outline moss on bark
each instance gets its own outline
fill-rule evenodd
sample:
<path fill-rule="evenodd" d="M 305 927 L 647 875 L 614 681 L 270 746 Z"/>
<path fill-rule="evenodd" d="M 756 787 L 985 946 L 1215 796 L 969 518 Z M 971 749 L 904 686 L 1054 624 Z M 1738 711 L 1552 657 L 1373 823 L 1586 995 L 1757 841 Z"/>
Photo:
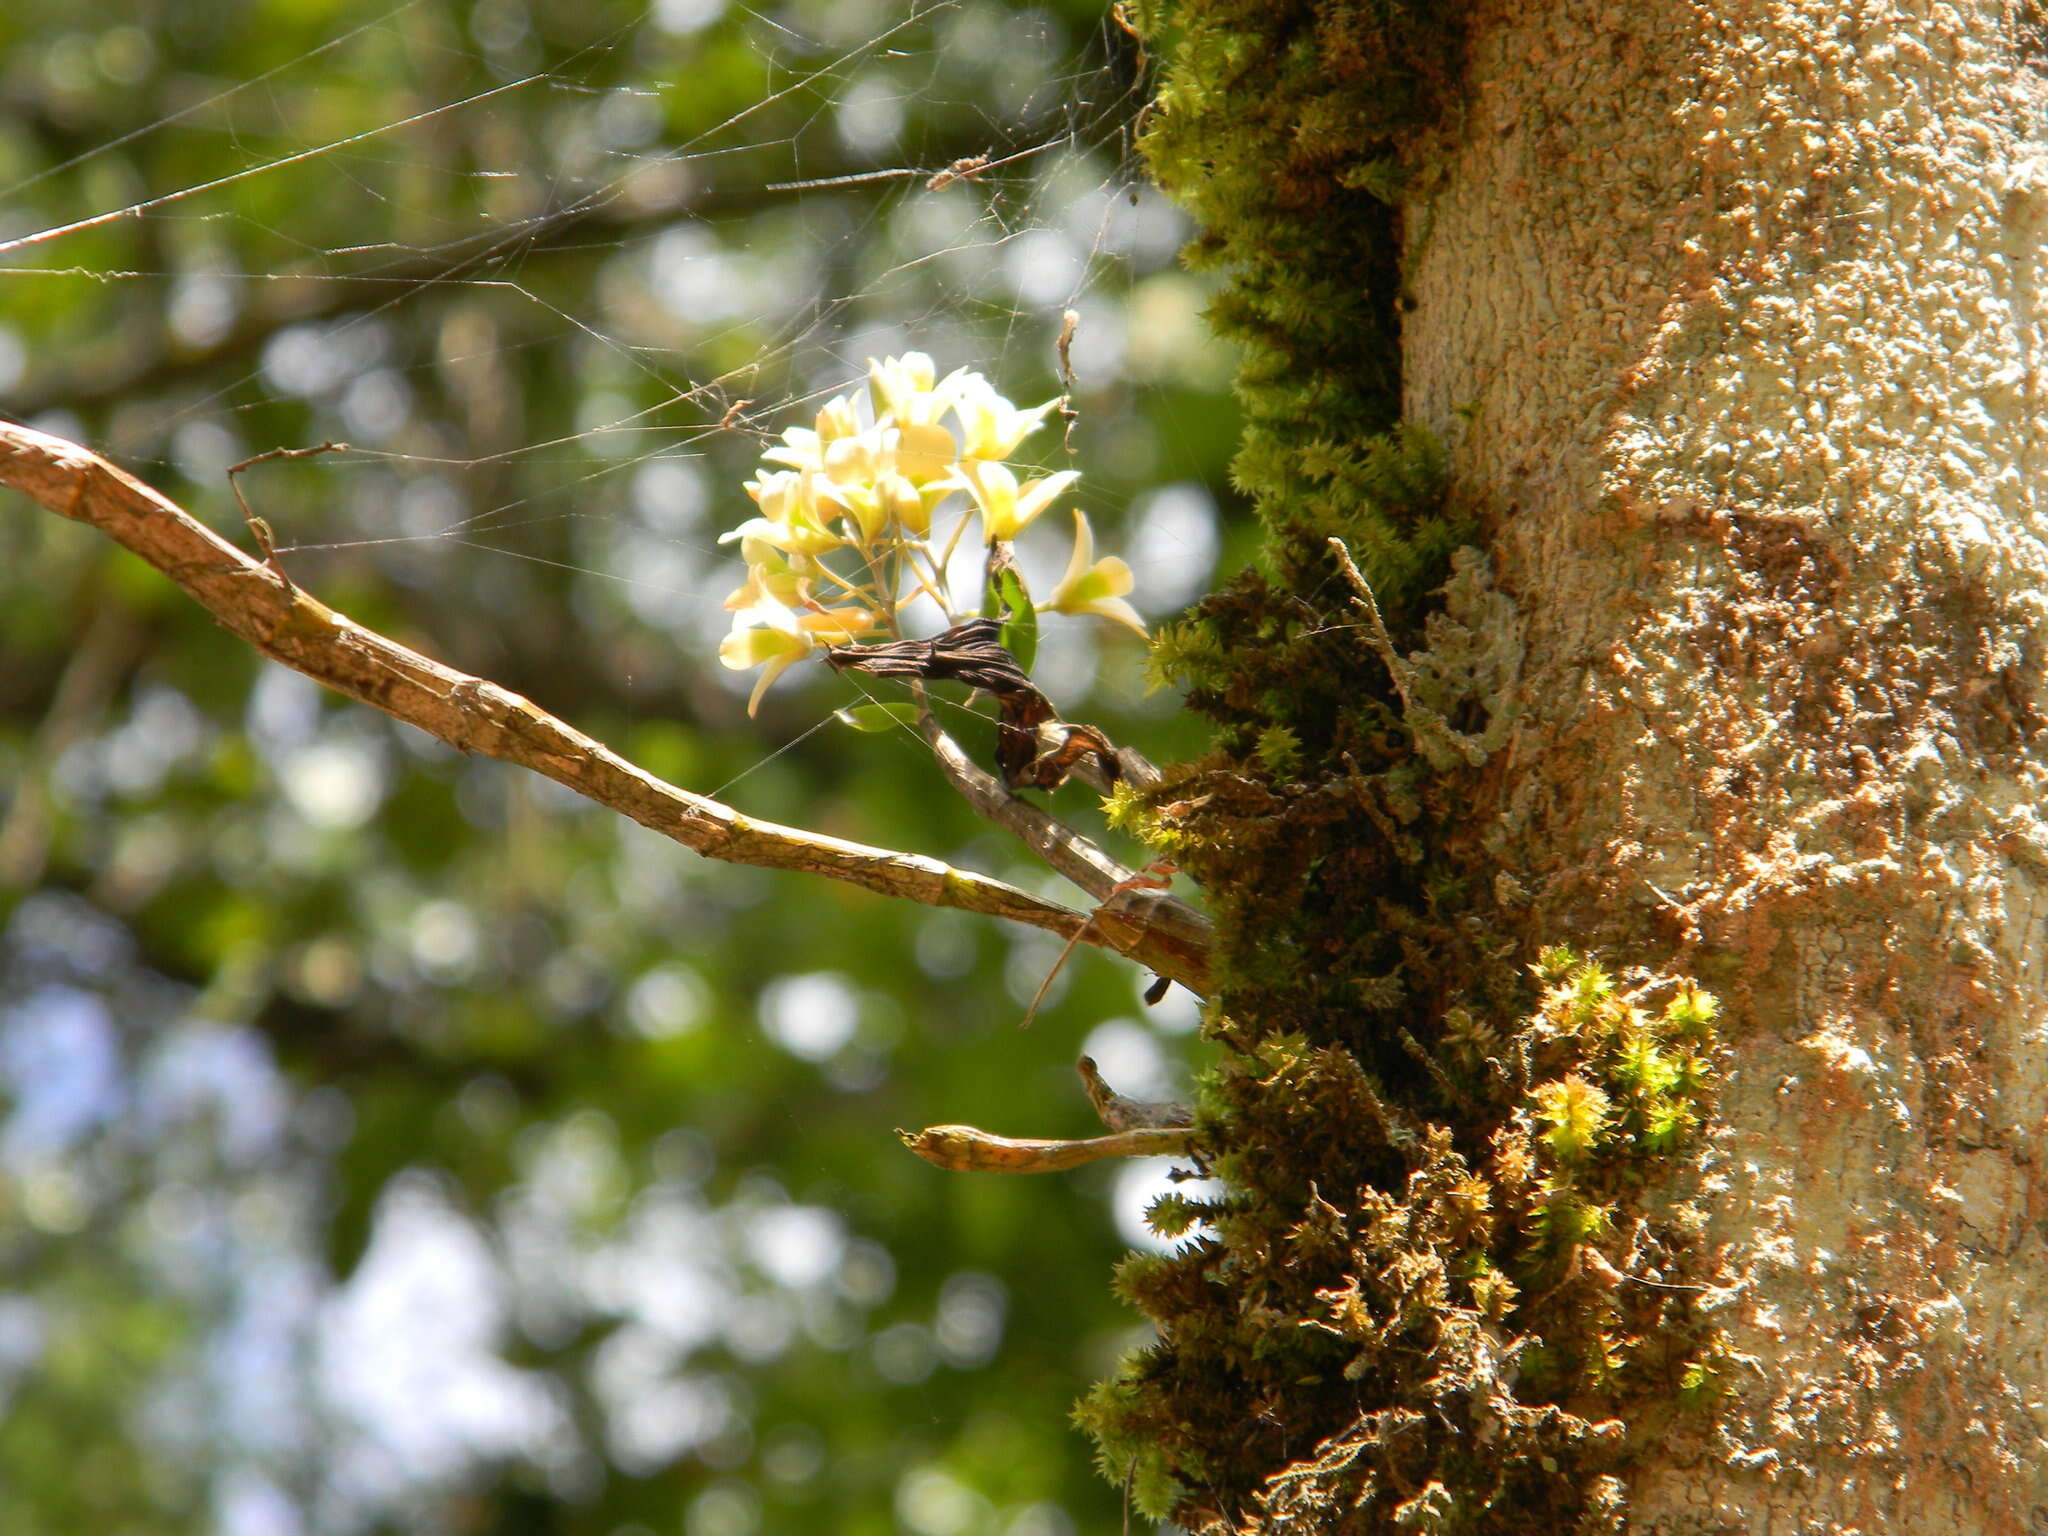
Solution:
<path fill-rule="evenodd" d="M 1623 1411 L 1710 1396 L 1716 1360 L 1680 1274 L 1693 1225 L 1686 1207 L 1659 1203 L 1655 1174 L 1695 1138 L 1710 1102 L 1713 1003 L 1688 983 L 1638 970 L 1616 974 L 1560 948 L 1527 965 L 1515 892 L 1469 829 L 1474 777 L 1513 719 L 1519 625 L 1446 494 L 1435 446 L 1399 421 L 1400 221 L 1404 147 L 1443 110 L 1460 58 L 1457 9 L 1416 5 L 1187 0 L 1132 8 L 1164 65 L 1142 140 L 1159 178 L 1201 222 L 1191 260 L 1228 275 L 1212 321 L 1244 349 L 1245 440 L 1234 471 L 1265 527 L 1264 559 L 1160 636 L 1157 665 L 1217 727 L 1214 750 L 1115 811 L 1203 883 L 1219 924 L 1218 984 L 1208 1029 L 1226 1051 L 1203 1093 L 1203 1147 L 1227 1194 L 1163 1202 L 1154 1219 L 1164 1230 L 1207 1224 L 1178 1254 L 1129 1260 L 1118 1283 L 1161 1335 L 1081 1407 L 1110 1477 L 1131 1480 L 1142 1509 L 1198 1530 L 1604 1530 L 1619 1522 Z"/>

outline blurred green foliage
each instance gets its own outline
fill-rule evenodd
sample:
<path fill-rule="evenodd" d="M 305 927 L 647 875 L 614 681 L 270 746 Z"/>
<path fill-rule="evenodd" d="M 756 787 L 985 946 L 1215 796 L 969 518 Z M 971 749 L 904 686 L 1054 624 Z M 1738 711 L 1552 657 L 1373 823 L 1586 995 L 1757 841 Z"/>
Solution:
<path fill-rule="evenodd" d="M 1072 1058 L 1099 1025 L 1133 1070 L 1176 1059 L 1186 999 L 1148 1016 L 1129 966 L 1077 952 L 1030 1033 L 1014 1028 L 1057 943 L 807 880 L 712 864 L 499 764 L 465 759 L 254 659 L 164 581 L 103 541 L 10 498 L 0 513 L 0 1471 L 4 1531 L 882 1532 L 1054 1536 L 1118 1518 L 1066 1411 L 1137 1334 L 1110 1296 L 1112 1171 L 1016 1182 L 941 1175 L 902 1152 L 891 1127 L 965 1120 L 1017 1135 L 1089 1134 Z M 952 801 L 912 742 L 829 723 L 859 692 L 824 674 L 777 687 L 756 723 L 711 655 L 738 564 L 715 546 L 762 442 L 881 353 L 915 345 L 1030 402 L 1057 391 L 1051 337 L 1076 307 L 1081 499 L 1157 618 L 1243 551 L 1207 544 L 1236 427 L 1223 365 L 1197 323 L 1204 290 L 1172 264 L 1182 231 L 1124 154 L 1141 91 L 1130 41 L 1092 4 L 493 0 L 16 3 L 0 16 L 0 243 L 98 220 L 0 253 L 0 410 L 93 445 L 238 539 L 226 467 L 263 450 L 344 440 L 349 452 L 256 468 L 242 482 L 296 579 L 353 617 L 526 694 L 671 779 L 763 815 L 1044 884 L 1027 859 Z M 1049 623 L 1040 678 L 1061 706 L 1166 760 L 1201 742 L 1172 697 L 1142 691 L 1140 646 Z M 991 169 L 933 189 L 929 175 L 980 154 Z"/>

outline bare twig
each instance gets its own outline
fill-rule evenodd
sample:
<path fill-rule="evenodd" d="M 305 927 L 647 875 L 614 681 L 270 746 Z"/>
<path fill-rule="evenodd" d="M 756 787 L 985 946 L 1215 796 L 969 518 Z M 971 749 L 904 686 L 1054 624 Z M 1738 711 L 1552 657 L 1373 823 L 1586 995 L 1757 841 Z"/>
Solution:
<path fill-rule="evenodd" d="M 1024 1139 L 1003 1137 L 966 1125 L 943 1125 L 912 1132 L 899 1129 L 896 1134 L 913 1153 L 936 1166 L 953 1171 L 1017 1173 L 1061 1172 L 1109 1157 L 1177 1155 L 1187 1152 L 1195 1133 L 1188 1128 L 1148 1127 L 1131 1129 L 1099 1137 L 1077 1140 Z"/>
<path fill-rule="evenodd" d="M 53 822 L 51 775 L 64 750 L 85 737 L 99 719 L 145 649 L 150 625 L 129 608 L 101 603 L 91 610 L 91 617 L 65 665 L 49 707 L 17 764 L 12 799 L 0 821 L 0 888 L 27 888 L 41 876 L 49 851 Z"/>
<path fill-rule="evenodd" d="M 1355 593 L 1354 600 L 1364 612 L 1368 637 L 1389 673 L 1405 711 L 1413 712 L 1416 706 L 1410 689 L 1415 669 L 1399 653 L 1385 624 L 1371 586 L 1357 567 L 1347 547 L 1341 539 L 1333 536 L 1328 541 L 1342 571 Z"/>
<path fill-rule="evenodd" d="M 1078 413 L 1071 404 L 1076 385 L 1071 360 L 1071 346 L 1077 330 L 1080 316 L 1076 310 L 1070 308 L 1063 311 L 1061 328 L 1056 339 L 1056 352 L 1063 391 L 1057 407 L 1065 425 L 1063 443 L 1066 452 L 1071 456 L 1076 453 L 1072 440 L 1074 428 L 1078 420 Z"/>
<path fill-rule="evenodd" d="M 1082 939 L 1103 908 L 1099 907 L 1089 915 L 1088 921 L 1062 948 L 1031 1000 L 1019 1027 L 1027 1028 L 1035 1017 L 1038 1007 L 1074 948 Z M 1172 873 L 1178 872 L 1168 861 L 1156 860 L 1143 872 L 1119 883 L 1112 891 L 1111 898 L 1128 891 L 1141 889 L 1164 890 L 1170 887 Z"/>
<path fill-rule="evenodd" d="M 275 460 L 301 459 L 331 452 L 348 452 L 350 445 L 329 440 L 310 447 L 272 449 L 255 455 L 229 467 L 226 476 L 251 535 L 265 563 L 289 590 L 293 583 L 278 557 L 273 530 L 267 520 L 253 513 L 235 477 L 256 465 Z"/>
<path fill-rule="evenodd" d="M 1078 932 L 1200 992 L 1207 984 L 1208 924 L 1181 904 L 1124 902 L 1093 918 L 995 879 L 924 856 L 867 846 L 750 818 L 715 800 L 667 784 L 509 690 L 433 661 L 337 613 L 214 534 L 165 497 L 82 447 L 14 423 L 0 422 L 0 482 L 63 516 L 94 526 L 169 576 L 221 623 L 259 652 L 459 748 L 522 764 L 713 859 L 818 874 L 902 899 L 984 913 L 1070 937 Z M 1034 847 L 1060 845 L 1056 866 L 1082 868 L 1091 876 L 1083 885 L 1098 897 L 1128 874 L 1110 860 L 1102 871 L 1040 827 Z M 1009 797 L 963 758 L 996 797 Z"/>
<path fill-rule="evenodd" d="M 1203 997 L 1208 994 L 1208 956 L 1213 932 L 1207 918 L 1191 907 L 1159 891 L 1131 885 L 1137 873 L 1118 862 L 1083 835 L 1035 805 L 1012 795 L 997 779 L 976 765 L 933 717 L 919 683 L 911 683 L 920 705 L 919 729 L 949 781 L 978 814 L 1009 831 L 1059 873 L 1080 886 L 1101 904 L 1087 920 L 1093 927 L 1086 941 L 1141 959 L 1131 940 L 1141 933 L 1154 950 L 1173 955 L 1173 969 L 1154 967 Z"/>

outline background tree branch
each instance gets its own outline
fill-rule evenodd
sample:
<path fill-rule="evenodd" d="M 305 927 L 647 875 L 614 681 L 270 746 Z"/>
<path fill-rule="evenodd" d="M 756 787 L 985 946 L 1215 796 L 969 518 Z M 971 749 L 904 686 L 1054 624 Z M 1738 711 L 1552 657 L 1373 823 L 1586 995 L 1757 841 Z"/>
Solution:
<path fill-rule="evenodd" d="M 926 856 L 864 845 L 745 816 L 727 805 L 667 784 L 510 690 L 438 663 L 329 609 L 270 564 L 251 559 L 151 488 L 79 445 L 15 423 L 0 423 L 0 481 L 48 509 L 100 530 L 171 578 L 225 627 L 269 657 L 458 748 L 521 764 L 712 859 L 823 875 L 890 896 L 999 917 L 1112 949 L 1200 993 L 1207 989 L 1207 921 L 1180 903 L 1120 898 L 1116 908 L 1093 918 L 1000 881 Z M 1053 819 L 1029 807 L 1032 817 L 996 816 L 1099 899 L 1110 896 L 1118 867 L 1073 834 L 1056 835 Z M 960 766 L 940 757 L 957 783 Z"/>
<path fill-rule="evenodd" d="M 284 328 L 356 311 L 378 311 L 433 291 L 536 283 L 530 264 L 536 260 L 597 259 L 627 242 L 684 222 L 741 219 L 800 195 L 741 177 L 711 184 L 686 175 L 679 164 L 657 162 L 607 193 L 540 210 L 422 252 L 382 249 L 343 267 L 324 254 L 294 268 L 266 272 L 250 298 L 221 333 L 201 342 L 181 342 L 158 310 L 139 314 L 113 334 L 34 362 L 25 378 L 7 390 L 7 409 L 24 418 L 58 410 L 96 410 L 134 395 L 202 381 L 223 364 L 247 364 Z M 983 132 L 961 133 L 929 146 L 920 167 L 905 167 L 901 181 L 914 182 L 976 152 L 1004 152 Z M 836 175 L 861 168 L 851 163 L 829 162 L 817 172 L 823 191 L 854 199 L 890 183 L 883 177 L 868 185 L 830 186 Z"/>

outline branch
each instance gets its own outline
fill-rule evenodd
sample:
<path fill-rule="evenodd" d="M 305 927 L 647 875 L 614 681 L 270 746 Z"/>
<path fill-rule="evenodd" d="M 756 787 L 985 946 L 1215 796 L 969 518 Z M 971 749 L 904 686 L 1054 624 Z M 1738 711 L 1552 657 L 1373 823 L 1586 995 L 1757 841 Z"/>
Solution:
<path fill-rule="evenodd" d="M 1180 1105 L 1147 1103 L 1122 1096 L 1103 1081 L 1092 1059 L 1082 1056 L 1076 1065 L 1089 1097 L 1111 1135 L 1078 1140 L 1008 1138 L 967 1125 L 933 1126 L 914 1132 L 897 1129 L 897 1135 L 910 1150 L 928 1162 L 950 1171 L 1028 1173 L 1063 1171 L 1108 1157 L 1179 1155 L 1191 1153 L 1196 1137 L 1192 1111 Z"/>
<path fill-rule="evenodd" d="M 1190 1128 L 1135 1128 L 1095 1138 L 1072 1140 L 1007 1138 L 966 1125 L 946 1125 L 896 1133 L 905 1146 L 921 1158 L 944 1170 L 968 1172 L 1036 1173 L 1064 1171 L 1109 1157 L 1171 1156 L 1188 1154 L 1196 1133 Z"/>
<path fill-rule="evenodd" d="M 907 682 L 917 707 L 918 728 L 952 785 L 978 814 L 1009 831 L 1100 903 L 1092 922 L 1130 923 L 1173 938 L 1201 965 L 1212 935 L 1207 919 L 1187 905 L 1156 894 L 1167 882 L 1140 878 L 1070 826 L 1012 793 L 1012 785 L 1054 788 L 1071 774 L 1086 777 L 1102 794 L 1110 791 L 1112 772 L 1131 775 L 1143 787 L 1159 782 L 1158 770 L 1137 753 L 1115 748 L 1098 730 L 1053 719 L 1052 707 L 1000 641 L 995 619 L 979 618 L 960 622 L 933 639 L 828 647 L 824 660 L 836 670 L 851 669 Z M 925 688 L 933 680 L 959 682 L 995 695 L 1001 708 L 996 751 L 1001 780 L 978 767 L 936 720 Z M 1057 740 L 1048 774 L 1043 750 L 1047 731 Z M 1077 742 L 1085 749 L 1074 755 L 1065 750 Z"/>
<path fill-rule="evenodd" d="M 1142 940 L 1155 957 L 1170 957 L 1174 969 L 1146 959 L 1158 975 L 1171 977 L 1206 997 L 1208 956 L 1214 932 L 1208 918 L 1187 904 L 1137 883 L 1137 872 L 1125 867 L 1076 830 L 1035 805 L 1010 794 L 995 777 L 976 765 L 936 720 L 920 695 L 919 727 L 946 777 L 979 815 L 1012 833 L 1050 866 L 1103 904 L 1093 913 L 1092 926 L 1108 948 L 1139 958 L 1134 944 Z"/>
<path fill-rule="evenodd" d="M 464 237 L 417 255 L 384 255 L 351 269 L 267 272 L 223 335 L 197 345 L 178 342 L 159 313 L 152 328 L 137 333 L 134 327 L 82 355 L 74 347 L 62 363 L 37 365 L 7 396 L 7 411 L 24 419 L 54 409 L 85 410 L 129 397 L 139 390 L 162 390 L 255 355 L 282 328 L 363 308 L 375 312 L 433 290 L 458 287 L 523 287 L 532 277 L 526 266 L 536 257 L 607 255 L 625 240 L 685 222 L 712 223 L 751 215 L 788 200 L 756 182 L 734 179 L 714 186 L 679 176 L 668 182 L 650 176 L 613 195 L 588 197 Z M 936 166 L 988 147 L 985 138 L 931 145 L 928 157 Z M 924 172 L 905 169 L 900 180 L 925 180 Z"/>
<path fill-rule="evenodd" d="M 737 863 L 818 874 L 899 898 L 996 916 L 1110 948 L 1201 993 L 1207 986 L 1207 943 L 1193 944 L 1181 923 L 1147 927 L 1137 909 L 1095 919 L 985 875 L 953 868 L 936 859 L 847 841 L 744 816 L 727 805 L 665 783 L 507 689 L 435 662 L 329 609 L 267 565 L 252 560 L 155 491 L 81 446 L 13 423 L 0 422 L 0 482 L 48 509 L 97 528 L 169 576 L 217 620 L 259 652 L 462 750 L 517 762 L 704 855 Z"/>
<path fill-rule="evenodd" d="M 132 608 L 102 603 L 93 609 L 90 621 L 64 667 L 50 705 L 19 762 L 12 800 L 0 821 L 0 886 L 24 889 L 35 884 L 45 868 L 54 821 L 50 791 L 51 774 L 63 751 L 89 732 L 145 650 L 150 626 Z"/>
<path fill-rule="evenodd" d="M 380 261 L 349 270 L 291 270 L 263 274 L 254 293 L 223 333 L 198 345 L 179 342 L 159 312 L 81 354 L 76 348 L 63 362 L 36 368 L 8 394 L 7 410 L 25 418 L 57 408 L 75 411 L 100 407 L 143 390 L 162 390 L 206 375 L 215 367 L 253 357 L 283 328 L 355 310 L 377 311 L 432 290 L 454 287 L 520 287 L 519 281 L 493 275 L 515 260 L 538 254 L 579 253 L 620 238 L 640 224 L 659 225 L 699 215 L 698 198 L 669 197 L 647 205 L 573 205 L 466 237 L 427 255 Z"/>

